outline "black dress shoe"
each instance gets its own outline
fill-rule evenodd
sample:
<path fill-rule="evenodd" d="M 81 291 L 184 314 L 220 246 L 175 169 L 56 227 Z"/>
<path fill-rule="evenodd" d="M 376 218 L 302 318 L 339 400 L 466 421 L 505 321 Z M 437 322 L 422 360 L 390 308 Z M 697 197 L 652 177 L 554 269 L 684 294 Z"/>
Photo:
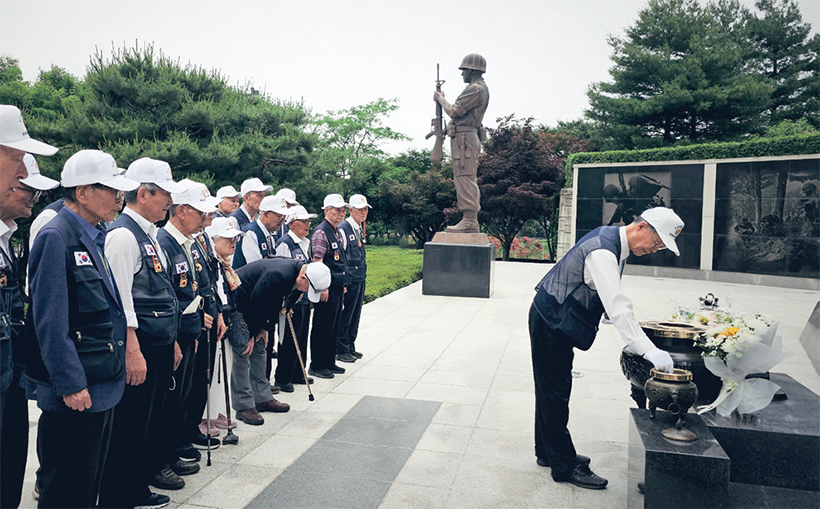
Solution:
<path fill-rule="evenodd" d="M 166 495 L 155 493 L 151 493 L 150 497 L 146 500 L 141 503 L 137 504 L 134 509 L 159 509 L 167 506 L 170 502 L 170 498 Z"/>
<path fill-rule="evenodd" d="M 346 370 L 334 364 L 335 365 L 331 365 L 328 369 L 331 373 L 337 374 L 341 374 L 345 373 Z"/>
<path fill-rule="evenodd" d="M 191 475 L 196 473 L 200 471 L 200 465 L 195 462 L 189 462 L 178 460 L 176 462 L 170 465 L 171 470 L 179 476 Z"/>
<path fill-rule="evenodd" d="M 283 383 L 277 382 L 276 385 L 278 387 L 281 392 L 290 393 L 294 392 L 294 387 L 293 383 Z"/>
<path fill-rule="evenodd" d="M 609 481 L 593 473 L 587 465 L 578 464 L 569 474 L 562 476 L 556 476 L 553 471 L 552 478 L 557 482 L 568 482 L 576 486 L 587 489 L 605 489 Z"/>
<path fill-rule="evenodd" d="M 349 353 L 352 355 L 358 359 L 359 359 L 363 358 L 363 354 L 357 351 L 353 350 Z"/>
<path fill-rule="evenodd" d="M 338 354 L 336 357 L 337 360 L 348 363 L 352 363 L 356 361 L 357 359 L 356 357 L 349 353 L 346 353 L 342 354 Z"/>
<path fill-rule="evenodd" d="M 306 385 L 306 381 L 302 378 L 298 378 L 300 379 L 294 379 L 292 383 L 296 385 Z M 307 380 L 307 384 L 312 384 L 314 383 L 314 379 L 312 377 L 308 377 Z"/>
<path fill-rule="evenodd" d="M 330 379 L 334 378 L 334 374 L 330 371 L 326 369 L 322 369 L 316 370 L 311 367 L 308 371 L 310 375 L 320 378 L 326 379 Z"/>
<path fill-rule="evenodd" d="M 167 490 L 179 490 L 185 487 L 185 481 L 171 470 L 169 466 L 165 465 L 159 472 L 155 473 L 150 484 L 157 488 Z"/>
<path fill-rule="evenodd" d="M 582 465 L 588 466 L 592 460 L 588 457 L 583 455 L 578 454 L 576 457 L 577 464 Z M 551 467 L 551 466 L 546 459 L 537 456 L 537 465 L 544 467 Z"/>

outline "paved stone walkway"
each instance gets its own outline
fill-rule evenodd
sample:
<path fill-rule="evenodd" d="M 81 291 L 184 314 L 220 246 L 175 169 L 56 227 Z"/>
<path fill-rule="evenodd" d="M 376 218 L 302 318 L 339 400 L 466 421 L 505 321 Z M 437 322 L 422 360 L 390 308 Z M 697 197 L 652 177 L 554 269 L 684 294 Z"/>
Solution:
<path fill-rule="evenodd" d="M 279 397 L 293 406 L 288 414 L 265 414 L 266 423 L 258 428 L 238 424 L 239 445 L 222 447 L 212 453 L 212 465 L 186 478 L 187 488 L 170 494 L 173 508 L 215 507 L 222 508 L 289 506 L 408 507 L 418 508 L 535 507 L 626 507 L 627 490 L 627 446 L 629 385 L 620 371 L 618 359 L 623 343 L 613 327 L 604 325 L 591 351 L 576 353 L 575 369 L 583 375 L 574 381 L 570 426 L 578 451 L 592 457 L 594 471 L 610 480 L 607 490 L 591 491 L 552 482 L 547 469 L 535 465 L 532 436 L 534 401 L 526 317 L 535 286 L 550 265 L 497 262 L 494 294 L 491 299 L 422 296 L 419 282 L 364 306 L 357 349 L 366 356 L 354 364 L 342 364 L 349 372 L 332 380 L 317 380 L 313 387 L 316 400 L 309 403 L 305 386 Z M 640 321 L 666 318 L 674 302 L 691 303 L 709 291 L 741 310 L 763 310 L 779 317 L 784 347 L 794 354 L 773 370 L 787 373 L 819 394 L 820 380 L 797 338 L 818 299 L 817 292 L 721 283 L 625 276 L 622 283 Z M 36 460 L 33 425 L 23 507 L 34 507 L 31 497 Z M 368 455 L 374 447 L 393 449 L 383 456 Z M 31 422 L 36 423 L 38 412 L 32 403 Z M 401 414 L 403 408 L 416 409 L 410 414 Z M 288 497 L 281 490 L 297 492 Z"/>

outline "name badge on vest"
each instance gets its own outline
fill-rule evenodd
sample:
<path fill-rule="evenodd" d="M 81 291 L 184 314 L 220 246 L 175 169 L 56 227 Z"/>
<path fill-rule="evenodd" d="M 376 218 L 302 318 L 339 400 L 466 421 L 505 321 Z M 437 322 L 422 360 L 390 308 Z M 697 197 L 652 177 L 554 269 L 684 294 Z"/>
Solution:
<path fill-rule="evenodd" d="M 76 266 L 93 266 L 92 260 L 88 253 L 83 251 L 74 252 L 75 262 Z"/>

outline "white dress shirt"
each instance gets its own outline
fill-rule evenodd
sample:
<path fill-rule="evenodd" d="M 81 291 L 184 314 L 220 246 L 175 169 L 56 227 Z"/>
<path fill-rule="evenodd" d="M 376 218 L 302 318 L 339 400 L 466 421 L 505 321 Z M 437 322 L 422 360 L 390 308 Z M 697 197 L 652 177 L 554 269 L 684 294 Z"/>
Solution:
<path fill-rule="evenodd" d="M 10 238 L 18 228 L 17 224 L 13 221 L 9 221 L 8 223 L 4 223 L 0 222 L 0 248 L 11 258 L 10 242 Z"/>
<path fill-rule="evenodd" d="M 262 259 L 262 255 L 260 251 L 258 239 L 256 233 L 252 230 L 248 230 L 242 240 L 241 245 L 242 253 L 246 259 L 246 264 Z M 274 250 L 271 244 L 270 234 L 261 221 L 257 219 L 256 222 L 265 236 L 265 241 L 268 245 L 270 250 Z"/>
<path fill-rule="evenodd" d="M 291 237 L 296 244 L 300 247 L 305 256 L 309 257 L 310 239 L 306 237 L 301 239 L 290 229 L 287 234 Z M 285 242 L 281 242 L 276 248 L 276 255 L 287 258 L 293 258 L 289 247 Z M 310 261 L 308 257 L 305 261 Z"/>
<path fill-rule="evenodd" d="M 648 351 L 656 348 L 643 331 L 634 317 L 632 302 L 622 291 L 620 278 L 622 266 L 630 254 L 625 228 L 620 226 L 619 231 L 621 246 L 620 261 L 611 251 L 604 249 L 597 249 L 588 254 L 585 260 L 584 281 L 589 287 L 597 292 L 610 319 L 620 333 L 629 348 L 641 356 Z"/>
<path fill-rule="evenodd" d="M 30 226 L 29 235 L 29 248 L 31 248 L 37 235 L 41 229 L 57 215 L 57 212 L 52 209 L 44 209 L 34 220 Z"/>
<path fill-rule="evenodd" d="M 121 227 L 107 232 L 104 251 L 110 267 L 111 272 L 119 290 L 128 327 L 138 328 L 138 321 L 134 309 L 132 293 L 133 277 L 142 267 L 142 252 L 134 236 L 127 228 Z M 163 267 L 167 268 L 167 260 L 156 238 L 158 229 L 155 225 L 127 206 L 122 213 L 131 217 L 153 242 L 155 249 Z M 147 268 L 153 270 L 152 266 Z"/>

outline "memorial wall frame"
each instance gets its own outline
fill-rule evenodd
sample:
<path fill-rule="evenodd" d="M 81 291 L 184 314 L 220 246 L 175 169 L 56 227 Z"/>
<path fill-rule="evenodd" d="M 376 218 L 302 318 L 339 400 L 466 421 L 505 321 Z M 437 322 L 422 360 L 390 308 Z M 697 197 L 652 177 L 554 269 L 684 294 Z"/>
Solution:
<path fill-rule="evenodd" d="M 820 154 L 794 156 L 629 163 L 579 164 L 573 167 L 570 245 L 600 225 L 626 225 L 643 210 L 656 206 L 672 207 L 687 225 L 678 239 L 681 257 L 665 251 L 642 257 L 629 256 L 627 273 L 762 284 L 820 290 Z"/>

